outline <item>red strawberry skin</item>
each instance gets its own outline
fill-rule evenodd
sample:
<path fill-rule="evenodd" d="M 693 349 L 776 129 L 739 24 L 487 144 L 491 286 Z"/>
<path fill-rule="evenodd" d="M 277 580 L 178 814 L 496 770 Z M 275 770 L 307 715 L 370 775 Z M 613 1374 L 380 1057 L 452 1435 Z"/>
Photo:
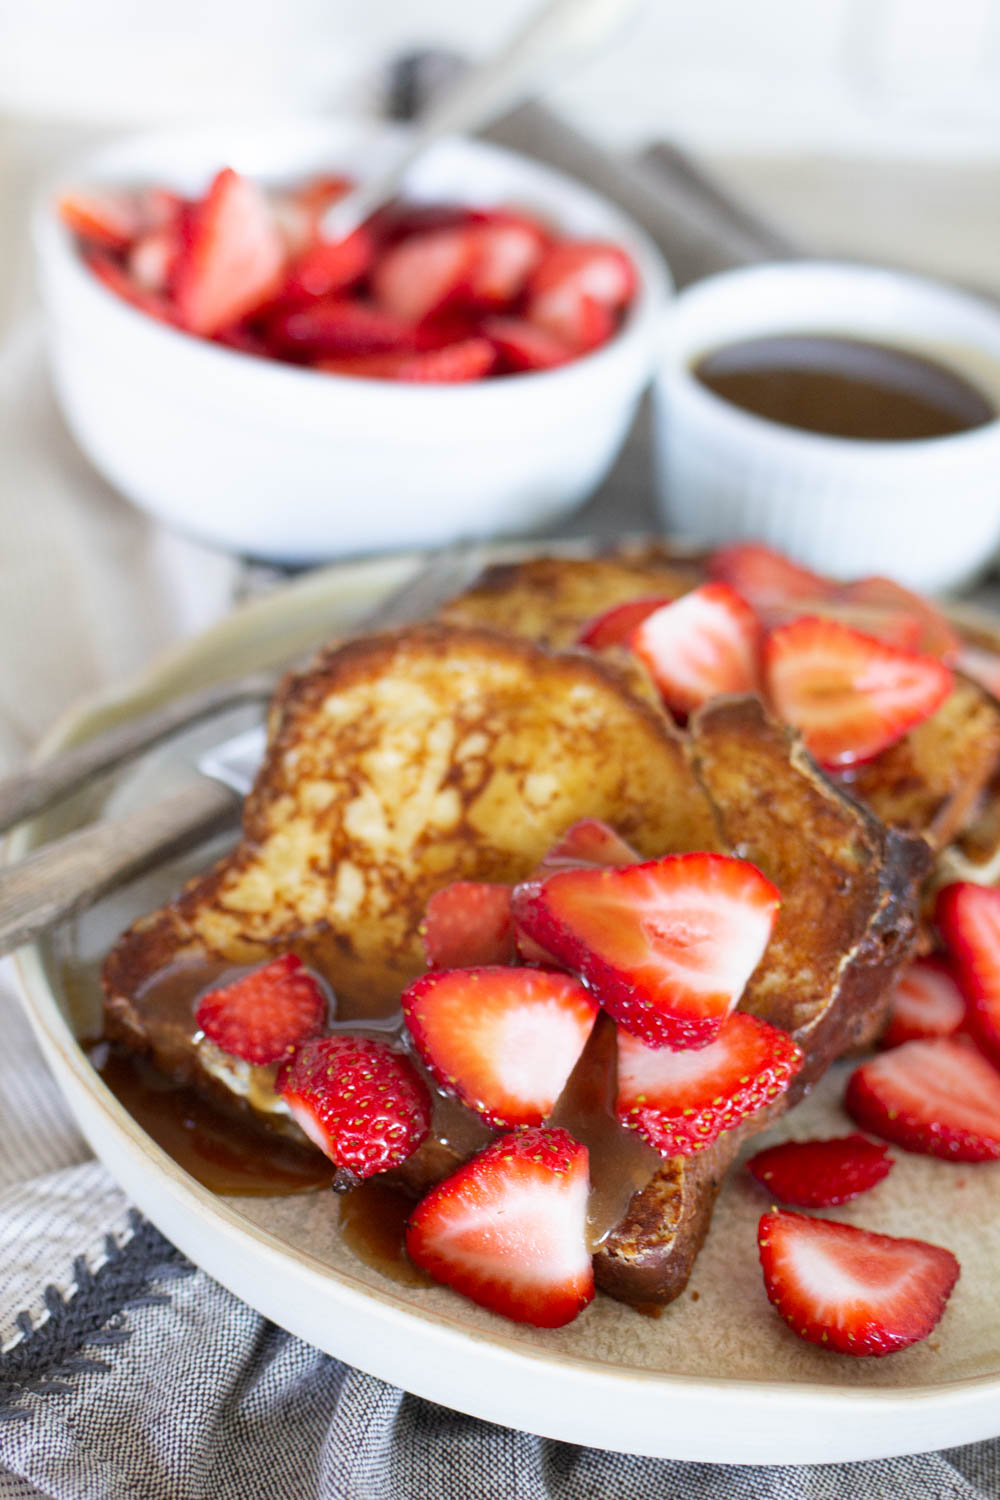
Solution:
<path fill-rule="evenodd" d="M 672 712 L 687 714 L 715 695 L 729 693 L 746 693 L 758 689 L 761 629 L 751 607 L 729 585 L 716 581 L 695 589 L 649 615 L 637 627 L 629 639 L 630 650 L 645 664 Z"/>
<path fill-rule="evenodd" d="M 621 869 L 576 869 L 515 887 L 511 906 L 516 920 L 539 945 L 580 975 L 618 1024 L 651 1047 L 700 1047 L 714 1040 L 761 957 L 772 930 L 780 899 L 777 889 L 750 863 L 721 855 L 698 853 L 670 856 Z"/>
<path fill-rule="evenodd" d="M 420 1054 L 436 1078 L 495 1126 L 538 1125 L 550 1113 L 587 1041 L 598 1012 L 597 1003 L 578 981 L 568 975 L 529 968 L 490 967 L 429 973 L 411 984 L 402 995 L 403 1014 Z"/>
<path fill-rule="evenodd" d="M 665 1157 L 694 1154 L 712 1144 L 721 1134 L 780 1097 L 803 1062 L 802 1051 L 788 1034 L 753 1016 L 736 1012 L 724 1022 L 716 1040 L 703 1048 L 678 1053 L 667 1048 L 651 1049 L 620 1028 L 618 1035 L 618 1089 L 616 1110 L 620 1124 L 636 1130 Z"/>
<path fill-rule="evenodd" d="M 320 1032 L 326 1023 L 328 1004 L 324 990 L 296 956 L 289 953 L 269 962 L 224 987 L 205 992 L 198 1001 L 195 1016 L 197 1027 L 221 1049 L 254 1065 L 267 1065 L 280 1061 L 297 1045 Z"/>
<path fill-rule="evenodd" d="M 577 640 L 577 644 L 596 651 L 627 644 L 638 627 L 652 614 L 672 602 L 668 597 L 651 596 L 628 600 L 609 609 L 593 619 L 583 627 Z"/>
<path fill-rule="evenodd" d="M 511 886 L 484 882 L 461 881 L 452 883 L 430 897 L 421 931 L 428 966 L 435 969 L 454 969 L 501 965 L 512 962 L 516 954 L 515 932 L 511 909 Z"/>
<path fill-rule="evenodd" d="M 786 1142 L 759 1152 L 746 1162 L 747 1169 L 775 1200 L 803 1207 L 826 1207 L 846 1202 L 869 1190 L 886 1177 L 893 1166 L 887 1147 L 857 1133 L 839 1138 Z"/>
<path fill-rule="evenodd" d="M 361 1036 L 342 1034 L 307 1040 L 280 1069 L 276 1086 L 303 1132 L 340 1168 L 361 1180 L 399 1165 L 415 1151 L 428 1134 L 432 1108 L 429 1092 L 409 1060 L 382 1042 Z"/>
<path fill-rule="evenodd" d="M 321 361 L 318 367 L 328 373 L 362 378 L 427 383 L 461 383 L 480 379 L 489 373 L 495 360 L 495 350 L 488 340 L 476 337 L 438 348 L 417 352 L 389 352 Z"/>
<path fill-rule="evenodd" d="M 955 965 L 955 976 L 966 1002 L 969 1031 L 995 1065 L 1000 1066 L 1000 889 L 982 886 L 971 882 L 955 882 L 940 890 L 936 903 L 935 920 Z"/>
<path fill-rule="evenodd" d="M 966 1005 L 952 965 L 941 956 L 931 955 L 915 959 L 900 971 L 893 989 L 890 1017 L 879 1043 L 884 1048 L 891 1048 L 913 1040 L 953 1034 L 962 1027 L 966 1014 Z"/>
<path fill-rule="evenodd" d="M 913 1041 L 885 1052 L 859 1066 L 849 1080 L 845 1097 L 846 1111 L 860 1127 L 907 1150 L 948 1160 L 970 1162 L 1000 1159 L 1000 1075 L 968 1040 L 956 1036 Z"/>
<path fill-rule="evenodd" d="M 434 1278 L 482 1306 L 517 1321 L 551 1329 L 569 1323 L 594 1299 L 593 1265 L 586 1241 L 586 1218 L 589 1189 L 588 1152 L 563 1129 L 529 1129 L 500 1138 L 430 1192 L 415 1208 L 407 1228 L 406 1247 L 411 1260 Z"/>
<path fill-rule="evenodd" d="M 607 824 L 597 818 L 583 818 L 572 824 L 545 856 L 536 873 L 536 877 L 570 866 L 575 867 L 588 864 L 616 867 L 642 863 L 642 856 Z"/>
<path fill-rule="evenodd" d="M 834 1221 L 787 1212 L 763 1214 L 758 1227 L 758 1243 L 767 1296 L 795 1333 L 806 1340 L 845 1354 L 879 1357 L 902 1350 L 926 1337 L 937 1324 L 960 1273 L 959 1262 L 949 1250 L 920 1240 L 895 1238 Z"/>

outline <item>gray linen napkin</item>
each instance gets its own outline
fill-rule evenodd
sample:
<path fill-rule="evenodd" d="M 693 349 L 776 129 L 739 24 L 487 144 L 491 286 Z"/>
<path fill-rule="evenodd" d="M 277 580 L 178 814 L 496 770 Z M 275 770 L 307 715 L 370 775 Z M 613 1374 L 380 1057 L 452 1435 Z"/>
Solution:
<path fill-rule="evenodd" d="M 657 1461 L 554 1442 L 468 1418 L 400 1391 L 323 1354 L 274 1327 L 196 1269 L 134 1210 L 79 1136 L 20 1014 L 11 1006 L 11 967 L 0 965 L 0 1500 L 47 1496 L 55 1500 L 279 1500 L 615 1500 L 766 1500 L 946 1500 L 1000 1500 L 1000 1444 L 988 1442 L 947 1453 L 867 1463 L 802 1467 L 742 1467 Z M 675 264 L 695 271 L 752 258 L 767 249 L 751 219 L 724 227 L 699 189 L 687 208 L 671 167 L 671 208 L 665 211 L 660 178 L 629 167 L 630 206 L 654 208 Z M 649 525 L 648 454 L 641 425 L 606 487 L 574 521 L 572 530 L 616 531 Z M 591 176 L 607 170 L 607 158 L 588 160 L 582 139 L 534 109 L 520 112 L 503 130 L 519 132 L 519 142 Z M 137 555 L 162 536 L 130 515 L 102 541 L 83 513 L 76 522 L 107 558 L 127 534 Z M 194 555 L 184 560 L 184 577 L 206 562 Z"/>

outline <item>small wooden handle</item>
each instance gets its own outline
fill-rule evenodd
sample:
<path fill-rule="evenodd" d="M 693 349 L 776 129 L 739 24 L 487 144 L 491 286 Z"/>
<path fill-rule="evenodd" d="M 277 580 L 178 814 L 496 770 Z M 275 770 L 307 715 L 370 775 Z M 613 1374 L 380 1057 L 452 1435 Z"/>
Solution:
<path fill-rule="evenodd" d="M 33 940 L 52 925 L 86 907 L 111 888 L 234 822 L 239 812 L 240 798 L 222 785 L 203 776 L 181 792 L 136 813 L 98 823 L 47 846 L 19 862 L 0 870 L 0 955 Z"/>

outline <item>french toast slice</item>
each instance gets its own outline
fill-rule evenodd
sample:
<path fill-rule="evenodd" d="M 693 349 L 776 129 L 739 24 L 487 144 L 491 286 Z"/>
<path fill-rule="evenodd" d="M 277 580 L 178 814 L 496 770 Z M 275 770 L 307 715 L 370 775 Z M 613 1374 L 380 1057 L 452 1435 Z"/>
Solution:
<path fill-rule="evenodd" d="M 353 642 L 323 653 L 309 669 L 284 681 L 272 706 L 266 759 L 245 806 L 241 839 L 236 848 L 163 909 L 139 920 L 119 939 L 104 965 L 106 1034 L 151 1057 L 157 1068 L 235 1107 L 274 1111 L 274 1096 L 196 1038 L 193 997 L 227 970 L 291 950 L 327 980 L 338 1000 L 338 1018 L 363 1020 L 397 1011 L 401 989 L 425 967 L 419 928 L 430 894 L 450 882 L 467 878 L 512 883 L 527 876 L 570 823 L 584 816 L 602 817 L 644 854 L 720 847 L 713 814 L 691 768 L 683 740 L 660 712 L 634 696 L 613 666 L 581 654 L 559 655 L 531 643 L 481 630 L 430 624 Z"/>
<path fill-rule="evenodd" d="M 609 1234 L 594 1256 L 597 1285 L 617 1299 L 647 1308 L 664 1306 L 683 1290 L 708 1229 L 718 1189 L 743 1140 L 796 1101 L 838 1055 L 879 1031 L 895 970 L 909 957 L 916 935 L 919 886 L 931 863 L 927 843 L 884 827 L 873 815 L 840 793 L 814 765 L 795 733 L 773 720 L 756 698 L 717 699 L 695 714 L 689 726 L 695 770 L 716 811 L 726 846 L 756 864 L 783 894 L 773 937 L 740 1002 L 742 1008 L 793 1034 L 805 1053 L 805 1064 L 785 1096 L 698 1155 L 669 1160 L 633 1198 L 622 1222 Z"/>
<path fill-rule="evenodd" d="M 676 598 L 705 581 L 704 570 L 698 560 L 673 553 L 666 547 L 649 546 L 590 558 L 539 556 L 521 563 L 489 566 L 467 590 L 446 604 L 437 617 L 452 624 L 483 626 L 557 647 L 572 646 L 587 623 L 613 606 L 642 596 Z"/>

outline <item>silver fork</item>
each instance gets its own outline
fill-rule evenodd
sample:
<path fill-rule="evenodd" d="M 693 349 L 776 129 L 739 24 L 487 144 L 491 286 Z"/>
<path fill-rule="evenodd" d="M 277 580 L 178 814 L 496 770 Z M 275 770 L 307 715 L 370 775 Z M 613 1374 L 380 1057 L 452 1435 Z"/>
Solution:
<path fill-rule="evenodd" d="M 52 843 L 0 870 L 0 955 L 33 940 L 60 921 L 90 905 L 103 894 L 160 862 L 233 824 L 264 747 L 263 727 L 217 746 L 194 763 L 201 774 L 183 791 L 128 816 L 104 820 Z M 223 683 L 173 701 L 161 709 L 0 784 L 0 829 L 43 809 L 94 776 L 155 745 L 184 727 L 240 703 L 270 697 L 280 674 L 260 673 Z M 358 625 L 357 630 L 385 629 L 420 618 L 458 589 L 476 567 L 478 549 L 456 546 L 435 554 Z"/>

